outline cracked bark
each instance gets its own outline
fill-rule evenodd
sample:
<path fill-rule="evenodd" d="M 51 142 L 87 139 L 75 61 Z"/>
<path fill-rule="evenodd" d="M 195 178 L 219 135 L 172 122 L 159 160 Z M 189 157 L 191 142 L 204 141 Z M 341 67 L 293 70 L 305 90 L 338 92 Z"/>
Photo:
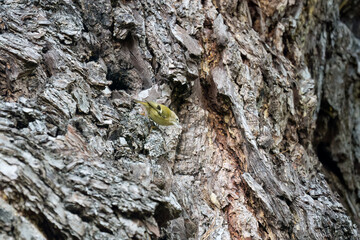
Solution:
<path fill-rule="evenodd" d="M 0 3 L 0 239 L 142 239 L 359 239 L 360 193 L 360 54 L 358 1 L 178 1 L 61 1 L 8 1 Z M 140 114 L 140 107 L 133 102 L 132 98 L 145 98 L 169 105 L 179 116 L 182 126 L 152 128 L 152 122 Z"/>

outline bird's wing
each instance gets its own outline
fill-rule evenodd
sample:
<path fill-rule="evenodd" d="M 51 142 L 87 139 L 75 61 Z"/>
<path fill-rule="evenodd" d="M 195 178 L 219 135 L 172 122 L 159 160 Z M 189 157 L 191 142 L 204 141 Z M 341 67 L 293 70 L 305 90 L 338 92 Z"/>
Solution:
<path fill-rule="evenodd" d="M 150 102 L 147 102 L 151 108 L 152 108 L 157 111 L 160 116 L 164 118 L 166 117 L 163 111 L 162 110 L 161 105 L 154 102 L 148 101 Z"/>

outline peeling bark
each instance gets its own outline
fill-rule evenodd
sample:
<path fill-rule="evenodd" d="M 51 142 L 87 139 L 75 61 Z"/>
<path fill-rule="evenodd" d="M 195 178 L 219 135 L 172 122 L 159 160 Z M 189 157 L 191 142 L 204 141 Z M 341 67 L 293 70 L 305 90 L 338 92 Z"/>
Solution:
<path fill-rule="evenodd" d="M 360 193 L 360 54 L 358 1 L 207 1 L 33 1 L 8 1 L 0 2 L 0 239 L 302 239 L 359 239 Z M 181 127 L 154 126 L 133 100 L 138 98 L 152 100 L 170 106 L 180 118 Z"/>

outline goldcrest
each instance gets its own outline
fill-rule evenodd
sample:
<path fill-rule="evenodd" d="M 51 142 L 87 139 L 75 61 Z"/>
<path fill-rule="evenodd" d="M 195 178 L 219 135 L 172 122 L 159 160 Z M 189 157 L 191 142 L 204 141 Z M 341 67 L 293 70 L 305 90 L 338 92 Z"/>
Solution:
<path fill-rule="evenodd" d="M 144 101 L 134 100 L 138 103 L 142 104 L 145 108 L 149 117 L 155 122 L 160 125 L 168 126 L 171 125 L 179 125 L 179 119 L 175 113 L 167 107 L 165 105 L 159 104 L 155 102 L 149 101 Z"/>

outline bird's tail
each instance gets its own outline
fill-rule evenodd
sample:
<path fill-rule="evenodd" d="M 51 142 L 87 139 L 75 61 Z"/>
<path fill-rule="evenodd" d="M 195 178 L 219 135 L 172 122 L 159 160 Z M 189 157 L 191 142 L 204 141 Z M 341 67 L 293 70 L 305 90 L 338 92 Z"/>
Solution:
<path fill-rule="evenodd" d="M 133 99 L 134 101 L 143 105 L 146 105 L 147 103 L 148 102 L 137 100 L 138 99 Z"/>

